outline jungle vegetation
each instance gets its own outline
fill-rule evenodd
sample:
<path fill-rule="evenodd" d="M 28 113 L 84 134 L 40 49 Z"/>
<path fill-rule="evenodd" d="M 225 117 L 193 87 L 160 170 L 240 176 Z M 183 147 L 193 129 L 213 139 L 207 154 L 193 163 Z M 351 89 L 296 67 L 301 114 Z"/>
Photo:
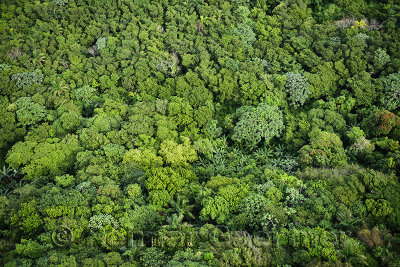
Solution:
<path fill-rule="evenodd" d="M 400 2 L 395 0 L 180 0 L 1 0 L 0 9 L 0 266 L 192 266 L 400 266 Z"/>

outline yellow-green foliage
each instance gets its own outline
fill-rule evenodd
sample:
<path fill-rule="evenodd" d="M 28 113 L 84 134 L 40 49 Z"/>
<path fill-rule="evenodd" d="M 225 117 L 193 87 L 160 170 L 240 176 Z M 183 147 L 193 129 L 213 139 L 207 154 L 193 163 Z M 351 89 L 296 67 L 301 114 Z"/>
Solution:
<path fill-rule="evenodd" d="M 243 198 L 248 194 L 249 190 L 249 185 L 242 183 L 239 179 L 219 176 L 217 176 L 212 178 L 206 186 L 214 190 L 214 196 L 205 198 L 202 200 L 203 208 L 201 211 L 201 216 L 204 220 L 209 217 L 212 219 L 217 221 L 217 223 L 222 223 L 226 221 L 231 215 L 237 211 L 240 203 Z"/>
<path fill-rule="evenodd" d="M 43 221 L 38 211 L 38 202 L 35 198 L 32 201 L 26 202 L 21 203 L 18 209 L 14 211 L 11 217 L 11 225 L 15 227 L 19 230 L 27 234 L 31 234 L 38 230 L 38 228 L 42 225 Z"/>
<path fill-rule="evenodd" d="M 172 140 L 167 140 L 160 144 L 160 154 L 165 160 L 166 164 L 177 167 L 180 166 L 189 166 L 189 162 L 190 163 L 197 160 L 197 154 L 195 150 L 192 146 L 189 138 L 185 137 L 181 137 L 182 141 L 182 144 L 179 144 Z"/>
<path fill-rule="evenodd" d="M 189 184 L 189 182 L 195 180 L 196 178 L 192 171 L 183 168 L 161 167 L 149 169 L 148 178 L 146 182 L 146 187 L 150 194 L 150 198 L 153 204 L 161 206 L 166 206 L 167 204 L 177 192 L 185 186 Z"/>
<path fill-rule="evenodd" d="M 26 174 L 26 179 L 32 180 L 43 175 L 61 175 L 73 165 L 75 156 L 80 149 L 80 147 L 76 135 L 70 135 L 61 140 L 56 138 L 48 139 L 43 142 L 38 143 L 33 141 L 17 142 L 9 152 L 6 161 L 12 166 L 16 168 L 22 167 L 22 172 Z"/>
<path fill-rule="evenodd" d="M 354 21 L 354 26 L 352 26 L 352 28 L 356 27 L 361 28 L 365 28 L 367 25 L 365 21 L 361 19 L 360 21 Z"/>

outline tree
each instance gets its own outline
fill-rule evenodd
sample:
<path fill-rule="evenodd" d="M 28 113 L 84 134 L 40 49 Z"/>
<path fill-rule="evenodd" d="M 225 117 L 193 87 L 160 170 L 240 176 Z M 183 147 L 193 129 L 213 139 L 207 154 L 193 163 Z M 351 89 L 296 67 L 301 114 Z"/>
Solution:
<path fill-rule="evenodd" d="M 233 29 L 233 34 L 237 36 L 240 40 L 245 48 L 248 48 L 252 46 L 253 42 L 257 41 L 256 40 L 256 36 L 252 29 L 248 24 L 240 23 Z"/>
<path fill-rule="evenodd" d="M 239 118 L 233 130 L 232 139 L 240 143 L 244 142 L 247 147 L 252 148 L 256 147 L 259 142 L 263 139 L 267 145 L 273 137 L 279 136 L 284 127 L 282 112 L 276 107 L 262 103 L 257 106 L 258 107 L 244 106 L 238 109 L 235 114 Z"/>
<path fill-rule="evenodd" d="M 59 6 L 63 6 L 67 5 L 69 0 L 53 0 L 53 3 Z"/>
<path fill-rule="evenodd" d="M 375 148 L 375 146 L 372 142 L 367 139 L 366 138 L 364 131 L 363 131 L 358 127 L 352 127 L 346 134 L 348 139 L 349 139 L 352 144 L 349 148 L 350 153 L 351 153 L 356 156 L 361 156 L 366 155 L 372 153 Z"/>
<path fill-rule="evenodd" d="M 157 129 L 156 135 L 157 139 L 161 141 L 161 142 L 167 140 L 167 139 L 171 140 L 175 140 L 178 136 L 177 128 L 177 124 L 170 118 L 169 117 L 157 114 L 158 115 L 155 115 L 156 122 L 155 122 Z"/>
<path fill-rule="evenodd" d="M 167 210 L 173 213 L 176 212 L 177 215 L 178 213 L 178 216 L 182 216 L 182 219 L 186 217 L 186 218 L 195 219 L 195 217 L 192 213 L 191 210 L 193 209 L 194 205 L 188 205 L 189 201 L 189 200 L 184 197 L 185 196 L 177 195 L 176 200 L 177 201 L 173 200 L 169 202 L 170 207 L 172 207 Z"/>
<path fill-rule="evenodd" d="M 38 258 L 43 255 L 46 249 L 45 246 L 42 245 L 35 241 L 31 240 L 22 239 L 20 244 L 16 244 L 16 250 L 17 254 L 22 255 L 22 256 L 34 259 Z"/>
<path fill-rule="evenodd" d="M 372 265 L 397 266 L 400 259 L 398 239 L 395 233 L 400 233 L 400 94 L 400 4 L 393 0 L 252 0 L 165 0 L 161 1 L 119 0 L 0 0 L 0 200 L 0 265 L 11 266 L 287 266 Z M 278 242 L 274 244 L 264 237 L 272 234 Z M 359 236 L 369 247 L 356 241 L 357 231 Z"/>
<path fill-rule="evenodd" d="M 73 166 L 77 152 L 81 149 L 76 135 L 67 135 L 64 139 L 52 138 L 39 143 L 32 141 L 19 142 L 14 145 L 8 153 L 6 160 L 6 162 L 15 168 L 21 168 L 22 172 L 26 174 L 25 179 L 32 180 L 39 178 L 41 176 L 47 176 L 62 175 Z"/>
<path fill-rule="evenodd" d="M 17 210 L 14 210 L 11 216 L 11 226 L 16 227 L 20 231 L 28 235 L 32 234 L 38 231 L 43 224 L 43 220 L 40 215 L 38 209 L 38 201 L 35 199 L 27 202 L 22 202 Z"/>
<path fill-rule="evenodd" d="M 394 128 L 400 127 L 400 117 L 393 113 L 387 110 L 376 110 L 376 109 L 371 111 L 369 116 L 363 119 L 361 125 L 366 133 L 370 136 L 388 135 L 392 130 Z"/>
<path fill-rule="evenodd" d="M 370 106 L 375 100 L 377 95 L 375 85 L 374 85 L 370 74 L 364 71 L 365 72 L 358 73 L 352 77 L 348 79 L 349 85 L 352 90 L 353 90 L 354 96 L 356 100 L 356 104 L 359 106 Z"/>
<path fill-rule="evenodd" d="M 8 99 L 4 97 L 0 97 L 0 110 L 2 110 L 2 116 L 0 116 L 0 123 L 1 127 L 0 136 L 0 150 L 4 148 L 9 143 L 20 137 L 24 136 L 26 130 L 24 126 L 18 127 L 17 124 L 17 120 L 15 112 L 14 112 L 17 106 L 9 103 Z M 39 113 L 39 119 L 41 116 L 39 111 Z M 29 122 L 24 122 L 27 123 Z"/>
<path fill-rule="evenodd" d="M 14 74 L 11 79 L 15 81 L 17 86 L 20 88 L 22 88 L 33 85 L 34 84 L 41 84 L 43 81 L 44 76 L 40 70 L 36 70 L 32 72 L 26 72 Z"/>
<path fill-rule="evenodd" d="M 332 167 L 340 165 L 344 165 L 347 161 L 347 157 L 343 148 L 342 143 L 340 139 L 336 134 L 318 130 L 311 131 L 310 136 L 310 145 L 306 145 L 301 148 L 299 152 L 300 154 L 300 160 L 303 164 L 307 166 L 324 167 Z"/>
<path fill-rule="evenodd" d="M 346 121 L 341 114 L 338 113 L 338 112 L 327 109 L 313 108 L 308 112 L 308 116 L 310 123 L 310 124 L 315 130 L 316 128 L 329 132 L 334 132 L 342 134 L 346 128 Z"/>
<path fill-rule="evenodd" d="M 379 71 L 383 69 L 386 64 L 390 62 L 391 58 L 390 57 L 384 49 L 378 48 L 375 52 L 373 58 L 373 66 L 376 71 Z"/>
<path fill-rule="evenodd" d="M 47 115 L 47 111 L 45 107 L 33 101 L 31 97 L 20 97 L 15 103 L 18 109 L 17 109 L 16 113 L 19 124 L 23 125 L 24 126 L 34 125 L 39 122 L 43 120 L 46 116 Z"/>
<path fill-rule="evenodd" d="M 99 37 L 96 42 L 97 49 L 100 50 L 105 49 L 107 45 L 107 39 L 109 38 L 105 37 Z"/>
<path fill-rule="evenodd" d="M 367 208 L 367 210 L 371 216 L 377 218 L 384 217 L 390 214 L 393 210 L 390 204 L 387 200 L 383 199 L 373 200 L 375 199 L 368 199 L 364 201 Z"/>
<path fill-rule="evenodd" d="M 189 182 L 196 179 L 196 178 L 192 171 L 185 169 L 181 167 L 163 167 L 165 168 L 160 167 L 156 168 L 152 168 L 148 173 L 148 178 L 146 182 L 146 187 L 152 195 L 151 198 L 154 204 L 158 202 L 162 206 L 166 206 L 168 203 L 177 192 L 185 186 L 189 184 Z M 161 201 L 161 197 L 163 198 Z"/>
<path fill-rule="evenodd" d="M 126 152 L 123 157 L 123 163 L 133 162 L 139 165 L 141 168 L 146 169 L 150 169 L 158 167 L 160 167 L 163 165 L 163 161 L 162 157 L 158 156 L 154 149 L 148 148 L 145 148 L 141 149 L 132 149 Z"/>
<path fill-rule="evenodd" d="M 190 162 L 197 160 L 197 155 L 196 151 L 192 146 L 189 138 L 185 137 L 181 137 L 183 144 L 179 144 L 172 140 L 166 140 L 160 145 L 160 149 L 159 153 L 164 159 L 166 163 L 172 166 L 179 166 L 188 167 Z"/>
<path fill-rule="evenodd" d="M 63 135 L 70 133 L 74 133 L 81 125 L 83 121 L 83 117 L 78 113 L 74 111 L 70 110 L 63 112 L 62 114 L 53 124 L 58 134 Z"/>
<path fill-rule="evenodd" d="M 312 69 L 312 73 L 304 73 L 304 75 L 307 79 L 310 85 L 309 89 L 310 91 L 310 97 L 315 99 L 319 99 L 323 96 L 333 96 L 338 89 L 338 85 L 339 77 L 334 67 L 338 67 L 332 62 L 325 62 L 319 65 Z"/>
<path fill-rule="evenodd" d="M 206 220 L 210 218 L 218 223 L 224 223 L 238 210 L 240 203 L 244 197 L 248 194 L 249 190 L 249 186 L 238 179 L 234 178 L 224 177 L 219 175 L 211 178 L 205 187 L 213 189 L 214 193 L 210 192 L 211 196 L 203 198 L 202 202 L 203 208 L 200 213 L 201 220 Z"/>
<path fill-rule="evenodd" d="M 143 231 L 149 231 L 154 230 L 156 226 L 161 222 L 161 216 L 149 206 L 137 206 L 134 210 L 130 210 L 123 215 L 119 220 L 121 226 L 125 229 L 131 231 L 136 234 L 139 233 L 143 233 Z"/>
<path fill-rule="evenodd" d="M 178 97 L 172 97 L 171 101 L 169 102 L 168 109 L 168 116 L 173 119 L 178 126 L 182 126 L 189 125 L 192 121 L 193 123 L 193 109 L 192 107 L 186 99 Z"/>
<path fill-rule="evenodd" d="M 152 266 L 157 267 L 164 266 L 166 260 L 165 252 L 160 250 L 159 249 L 155 247 L 150 247 L 152 248 L 147 248 L 143 254 L 140 259 L 140 261 L 142 264 L 142 266 Z"/>
<path fill-rule="evenodd" d="M 384 91 L 384 95 L 381 99 L 381 103 L 390 111 L 397 109 L 400 105 L 400 72 L 392 74 L 391 74 L 384 78 L 383 77 Z"/>
<path fill-rule="evenodd" d="M 306 78 L 302 76 L 302 75 L 298 73 L 288 72 L 287 74 L 286 72 L 286 77 L 287 81 L 285 86 L 286 90 L 286 91 L 289 95 L 289 99 L 292 105 L 296 108 L 299 106 L 302 106 L 307 99 L 310 93 L 308 88 L 309 86 Z"/>
<path fill-rule="evenodd" d="M 85 109 L 86 114 L 91 114 L 91 113 L 93 109 L 94 108 L 99 105 L 101 101 L 100 97 L 99 97 L 96 89 L 88 85 L 79 88 L 75 90 L 75 98 L 78 102 L 78 104 Z"/>
<path fill-rule="evenodd" d="M 300 229 L 293 228 L 289 230 L 284 229 L 278 233 L 277 238 L 281 246 L 293 248 L 295 250 L 306 249 L 310 255 L 318 259 L 323 259 L 335 261 L 337 260 L 337 254 L 335 249 L 334 240 L 335 237 L 327 231 L 319 227 L 312 228 L 308 228 Z"/>

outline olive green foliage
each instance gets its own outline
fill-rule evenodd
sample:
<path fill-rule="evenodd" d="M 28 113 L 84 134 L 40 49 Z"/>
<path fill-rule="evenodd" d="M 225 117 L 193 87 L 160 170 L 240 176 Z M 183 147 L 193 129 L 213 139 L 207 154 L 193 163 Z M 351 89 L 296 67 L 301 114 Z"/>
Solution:
<path fill-rule="evenodd" d="M 170 165 L 175 167 L 180 166 L 188 166 L 188 163 L 195 161 L 197 158 L 197 154 L 194 148 L 192 147 L 188 138 L 182 137 L 183 144 L 178 144 L 172 140 L 167 140 L 160 144 L 160 153 L 163 157 L 166 163 Z"/>
<path fill-rule="evenodd" d="M 209 217 L 213 219 L 218 223 L 223 223 L 230 217 L 232 213 L 236 212 L 242 199 L 246 196 L 249 191 L 248 185 L 242 183 L 236 178 L 232 178 L 218 176 L 212 177 L 206 186 L 206 191 L 209 187 L 212 191 L 209 191 L 211 196 L 207 197 L 202 200 L 203 208 L 200 214 L 201 218 L 205 219 Z"/>
<path fill-rule="evenodd" d="M 17 244 L 16 246 L 16 250 L 17 254 L 22 255 L 22 256 L 34 259 L 38 258 L 43 255 L 45 251 L 45 247 L 34 241 L 23 239 L 21 240 L 21 244 Z"/>
<path fill-rule="evenodd" d="M 68 133 L 72 133 L 76 131 L 82 124 L 83 120 L 83 117 L 78 113 L 71 110 L 67 111 L 69 112 L 63 112 L 62 114 L 54 123 L 55 130 L 61 135 L 64 135 Z"/>
<path fill-rule="evenodd" d="M 11 225 L 16 226 L 21 230 L 28 234 L 33 232 L 37 230 L 43 224 L 43 220 L 40 217 L 37 210 L 38 208 L 38 203 L 36 199 L 35 199 L 28 202 L 21 203 L 20 206 L 11 217 Z"/>
<path fill-rule="evenodd" d="M 352 144 L 348 149 L 349 152 L 357 157 L 365 157 L 365 156 L 370 154 L 375 150 L 375 146 L 370 140 L 366 139 L 365 132 L 358 127 L 352 127 L 346 134 Z"/>
<path fill-rule="evenodd" d="M 0 7 L 0 266 L 332 266 L 399 266 L 400 200 L 400 5 L 399 1 L 355 0 L 256 0 L 194 0 L 184 1 L 78 0 L 3 0 Z"/>
<path fill-rule="evenodd" d="M 119 226 L 118 222 L 110 215 L 108 214 L 99 214 L 91 217 L 88 226 L 92 229 L 102 229 L 107 226 L 110 225 L 111 225 L 114 227 L 118 228 Z"/>
<path fill-rule="evenodd" d="M 84 108 L 89 109 L 93 109 L 100 100 L 96 93 L 97 91 L 96 89 L 87 85 L 84 86 L 75 90 L 75 97 L 79 104 L 81 104 Z"/>
<path fill-rule="evenodd" d="M 164 255 L 164 253 L 156 248 L 150 248 L 146 250 L 143 255 L 140 259 L 142 266 L 163 266 L 165 262 Z"/>
<path fill-rule="evenodd" d="M 280 245 L 291 247 L 297 249 L 301 248 L 306 250 L 310 256 L 319 259 L 323 259 L 327 260 L 336 261 L 337 259 L 336 252 L 334 248 L 335 246 L 333 242 L 336 236 L 333 236 L 328 232 L 321 228 L 317 227 L 318 228 L 310 228 L 302 230 L 293 229 L 289 230 L 285 230 L 279 233 L 277 238 L 278 238 Z"/>
<path fill-rule="evenodd" d="M 146 182 L 146 187 L 149 191 L 153 204 L 158 204 L 164 206 L 171 200 L 170 198 L 191 181 L 196 179 L 195 175 L 189 170 L 182 168 L 176 168 L 167 167 L 163 168 L 154 168 L 149 171 L 149 176 Z M 162 199 L 161 196 L 162 195 L 168 199 Z"/>
<path fill-rule="evenodd" d="M 98 50 L 102 50 L 102 49 L 106 48 L 107 38 L 108 37 L 99 37 L 96 42 L 96 45 Z"/>

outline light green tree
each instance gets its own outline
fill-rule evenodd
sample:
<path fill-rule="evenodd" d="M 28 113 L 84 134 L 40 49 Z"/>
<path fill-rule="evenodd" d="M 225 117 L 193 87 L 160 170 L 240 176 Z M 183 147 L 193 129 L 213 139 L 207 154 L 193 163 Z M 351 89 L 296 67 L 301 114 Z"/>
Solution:
<path fill-rule="evenodd" d="M 233 130 L 232 140 L 243 143 L 248 147 L 253 148 L 257 146 L 257 144 L 263 140 L 268 144 L 272 138 L 280 135 L 284 127 L 283 120 L 283 113 L 276 107 L 262 103 L 257 106 L 258 107 L 244 106 L 238 109 L 235 115 L 239 118 Z"/>

